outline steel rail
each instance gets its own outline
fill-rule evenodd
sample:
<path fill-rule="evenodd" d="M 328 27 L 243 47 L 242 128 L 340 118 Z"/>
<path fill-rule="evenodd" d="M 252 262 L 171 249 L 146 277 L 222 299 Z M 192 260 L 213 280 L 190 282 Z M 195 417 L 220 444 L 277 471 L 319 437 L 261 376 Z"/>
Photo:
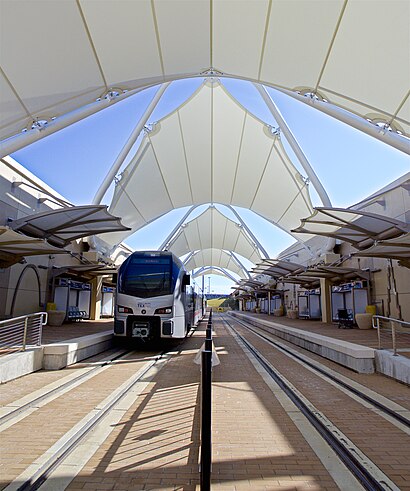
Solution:
<path fill-rule="evenodd" d="M 285 353 L 290 355 L 309 367 L 318 372 L 350 392 L 369 403 L 386 414 L 399 422 L 408 428 L 410 428 L 410 421 L 409 419 L 393 410 L 345 382 L 339 379 L 313 363 L 306 360 L 292 350 L 280 343 L 273 341 L 254 329 L 256 327 L 251 324 L 249 324 L 242 320 L 235 318 L 235 321 L 242 325 Z M 257 328 L 272 335 L 267 329 L 258 326 Z"/>
<path fill-rule="evenodd" d="M 17 488 L 17 491 L 34 491 L 40 488 L 47 480 L 50 475 L 68 456 L 81 442 L 87 435 L 128 393 L 146 374 L 156 364 L 169 352 L 164 350 L 151 361 L 142 369 L 137 378 L 128 384 L 92 418 L 87 422 L 71 437 L 67 441 L 58 452 L 51 457 L 28 479 Z M 177 347 L 181 346 L 187 338 L 192 336 L 195 330 L 193 327 L 187 335 Z"/>
<path fill-rule="evenodd" d="M 75 448 L 83 439 L 128 393 L 163 356 L 167 352 L 163 352 L 146 365 L 137 378 L 126 386 L 93 417 L 78 430 L 58 451 L 39 468 L 37 472 L 21 485 L 17 489 L 17 491 L 34 491 L 40 488 L 47 480 L 52 471 L 54 471 Z"/>
<path fill-rule="evenodd" d="M 377 479 L 373 475 L 345 445 L 337 438 L 305 403 L 302 399 L 285 381 L 276 371 L 272 366 L 251 343 L 246 340 L 232 325 L 223 318 L 222 320 L 233 330 L 243 343 L 251 352 L 271 377 L 278 385 L 318 432 L 322 438 L 326 441 L 339 458 L 365 489 L 369 491 L 385 491 L 391 487 L 385 486 Z"/>
<path fill-rule="evenodd" d="M 43 401 L 52 396 L 61 392 L 70 386 L 75 384 L 84 378 L 88 377 L 94 372 L 108 365 L 117 360 L 130 353 L 129 351 L 122 351 L 121 353 L 108 360 L 103 361 L 102 363 L 86 372 L 52 389 L 38 397 L 0 417 L 0 427 L 11 419 L 16 417 L 36 406 Z"/>

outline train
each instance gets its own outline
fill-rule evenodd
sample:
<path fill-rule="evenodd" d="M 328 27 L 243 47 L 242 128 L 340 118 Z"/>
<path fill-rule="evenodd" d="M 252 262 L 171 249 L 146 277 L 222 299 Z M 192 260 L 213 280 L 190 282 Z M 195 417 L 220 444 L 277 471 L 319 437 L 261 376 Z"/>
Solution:
<path fill-rule="evenodd" d="M 136 251 L 123 262 L 118 271 L 117 284 L 115 296 L 114 337 L 116 344 L 122 344 L 133 341 L 137 344 L 152 344 L 167 340 L 184 339 L 192 326 L 196 326 L 205 314 L 205 298 L 201 288 L 191 280 L 180 259 L 170 252 L 166 251 Z"/>

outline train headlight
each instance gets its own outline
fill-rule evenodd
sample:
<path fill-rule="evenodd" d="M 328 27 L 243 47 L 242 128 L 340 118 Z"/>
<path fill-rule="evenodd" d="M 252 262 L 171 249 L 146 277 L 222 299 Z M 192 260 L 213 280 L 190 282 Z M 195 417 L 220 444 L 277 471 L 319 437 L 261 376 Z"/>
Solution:
<path fill-rule="evenodd" d="M 133 312 L 132 308 L 121 306 L 118 305 L 117 308 L 119 313 L 122 313 L 133 314 Z"/>
<path fill-rule="evenodd" d="M 172 307 L 167 307 L 163 308 L 159 308 L 155 310 L 155 314 L 172 314 Z"/>

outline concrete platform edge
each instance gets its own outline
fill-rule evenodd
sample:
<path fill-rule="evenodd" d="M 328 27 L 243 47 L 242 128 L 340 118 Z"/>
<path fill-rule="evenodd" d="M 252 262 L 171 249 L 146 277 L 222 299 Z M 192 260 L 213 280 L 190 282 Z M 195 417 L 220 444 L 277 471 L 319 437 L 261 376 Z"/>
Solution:
<path fill-rule="evenodd" d="M 391 351 L 381 350 L 377 350 L 375 356 L 376 367 L 376 371 L 396 380 L 404 383 L 410 386 L 410 359 L 406 358 L 402 356 L 394 356 Z"/>
<path fill-rule="evenodd" d="M 0 383 L 4 383 L 34 372 L 42 369 L 51 370 L 58 370 L 109 349 L 112 345 L 112 331 L 106 331 L 101 333 L 86 336 L 69 340 L 65 342 L 61 342 L 37 347 L 31 347 L 25 351 L 6 355 L 0 358 Z"/>
<path fill-rule="evenodd" d="M 274 322 L 256 318 L 239 312 L 230 312 L 231 315 L 244 319 L 248 322 L 256 326 L 263 326 L 271 328 L 274 334 L 279 337 L 294 344 L 349 368 L 359 373 L 375 373 L 375 350 L 370 348 L 343 341 L 337 340 L 324 336 L 281 325 Z"/>

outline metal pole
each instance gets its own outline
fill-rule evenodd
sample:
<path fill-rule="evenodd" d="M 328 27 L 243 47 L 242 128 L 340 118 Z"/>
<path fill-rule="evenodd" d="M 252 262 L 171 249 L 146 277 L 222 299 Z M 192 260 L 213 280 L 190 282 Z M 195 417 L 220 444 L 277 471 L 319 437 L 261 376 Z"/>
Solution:
<path fill-rule="evenodd" d="M 234 214 L 239 221 L 242 226 L 251 238 L 255 243 L 260 251 L 265 256 L 265 260 L 269 258 L 269 255 L 246 224 L 239 214 L 233 207 L 234 206 L 228 205 L 230 206 L 227 206 Z"/>
<path fill-rule="evenodd" d="M 376 324 L 378 336 L 378 349 L 381 350 L 381 341 L 380 324 L 380 319 L 378 318 L 376 318 Z"/>
<path fill-rule="evenodd" d="M 361 131 L 366 134 L 407 154 L 410 154 L 410 149 L 408 141 L 406 138 L 393 131 L 388 130 L 368 121 L 363 117 L 357 115 L 335 105 L 331 103 L 318 100 L 314 98 L 302 95 L 295 92 L 279 88 L 274 89 L 281 92 L 334 118 L 349 125 L 350 126 Z"/>
<path fill-rule="evenodd" d="M 160 251 L 164 250 L 165 247 L 168 246 L 171 240 L 183 224 L 188 217 L 197 206 L 198 205 L 192 205 L 189 209 L 174 228 L 163 242 L 158 249 Z"/>
<path fill-rule="evenodd" d="M 28 324 L 28 318 L 26 315 L 24 322 L 24 326 L 23 341 L 23 345 L 22 350 L 25 351 L 26 349 L 27 336 Z"/>
<path fill-rule="evenodd" d="M 121 94 L 116 97 L 105 97 L 65 114 L 46 124 L 8 138 L 0 143 L 0 158 L 11 154 L 45 137 L 69 126 L 81 120 L 102 110 L 107 107 L 119 102 L 139 92 L 146 88 L 144 87 Z"/>
<path fill-rule="evenodd" d="M 210 491 L 211 487 L 211 473 L 212 451 L 211 434 L 212 384 L 212 351 L 203 351 L 201 355 L 202 368 L 201 379 L 201 454 L 200 477 L 200 487 L 201 491 Z"/>
<path fill-rule="evenodd" d="M 273 116 L 278 124 L 286 139 L 316 190 L 324 206 L 328 207 L 332 207 L 330 199 L 324 187 L 309 162 L 306 156 L 297 141 L 291 130 L 287 124 L 279 110 L 271 98 L 266 89 L 263 85 L 254 83 L 255 88 L 256 88 Z M 335 239 L 330 238 L 325 248 L 329 251 L 333 250 L 336 243 Z"/>
<path fill-rule="evenodd" d="M 93 200 L 93 204 L 100 204 L 102 199 L 104 196 L 115 176 L 121 167 L 124 161 L 141 132 L 165 91 L 171 82 L 163 83 L 152 99 L 141 118 L 114 162 L 110 170 L 104 179 L 96 193 Z"/>
<path fill-rule="evenodd" d="M 396 337 L 395 327 L 395 323 L 394 321 L 390 321 L 391 326 L 392 330 L 392 336 L 393 352 L 393 356 L 398 356 L 397 352 Z"/>

